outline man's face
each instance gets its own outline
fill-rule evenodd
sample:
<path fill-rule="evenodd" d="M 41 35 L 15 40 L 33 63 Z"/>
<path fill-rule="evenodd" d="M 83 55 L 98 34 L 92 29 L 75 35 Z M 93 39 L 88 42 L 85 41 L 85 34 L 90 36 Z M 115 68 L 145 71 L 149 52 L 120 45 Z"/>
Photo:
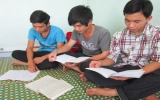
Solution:
<path fill-rule="evenodd" d="M 44 23 L 33 23 L 33 25 L 32 23 L 33 27 L 37 32 L 42 33 L 48 31 L 49 27 L 49 22 L 47 25 Z"/>
<path fill-rule="evenodd" d="M 83 25 L 79 22 L 77 22 L 77 23 L 73 25 L 74 29 L 79 33 L 85 33 L 88 28 L 89 24 L 88 26 Z"/>
<path fill-rule="evenodd" d="M 128 29 L 133 32 L 137 34 L 139 34 L 143 31 L 146 24 L 150 21 L 152 17 L 150 15 L 147 19 L 142 13 L 143 12 L 136 12 L 138 13 L 130 14 L 125 14 L 125 23 Z"/>

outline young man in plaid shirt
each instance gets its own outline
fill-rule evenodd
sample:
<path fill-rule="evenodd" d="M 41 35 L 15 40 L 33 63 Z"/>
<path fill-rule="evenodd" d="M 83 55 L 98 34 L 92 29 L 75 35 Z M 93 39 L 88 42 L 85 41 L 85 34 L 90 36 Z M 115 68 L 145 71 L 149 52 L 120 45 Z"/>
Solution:
<path fill-rule="evenodd" d="M 153 94 L 160 90 L 160 28 L 153 26 L 147 23 L 152 19 L 152 18 L 151 14 L 153 9 L 152 3 L 148 0 L 130 0 L 125 6 L 123 12 L 124 12 L 126 28 L 117 32 L 113 35 L 113 39 L 111 43 L 110 53 L 107 57 L 106 59 L 98 61 L 92 61 L 90 64 L 90 68 L 99 68 L 100 66 L 120 72 L 125 70 L 129 70 L 140 69 L 144 70 L 144 75 L 140 78 L 136 79 L 134 78 L 118 77 L 114 77 L 106 78 L 102 76 L 95 72 L 88 70 L 85 71 L 85 77 L 91 81 L 97 84 L 103 88 L 97 88 L 87 89 L 86 92 L 89 96 L 95 95 L 110 96 L 119 96 L 121 100 L 137 100 L 143 98 L 147 100 L 158 100 L 158 98 Z M 119 56 L 121 61 L 116 64 L 118 57 Z M 112 66 L 113 67 L 108 67 L 108 66 Z"/>

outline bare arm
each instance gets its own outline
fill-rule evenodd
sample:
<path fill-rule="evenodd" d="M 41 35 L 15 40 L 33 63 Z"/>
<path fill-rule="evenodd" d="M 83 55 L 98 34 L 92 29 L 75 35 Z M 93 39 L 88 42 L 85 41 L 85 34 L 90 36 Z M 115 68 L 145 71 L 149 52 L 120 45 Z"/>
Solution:
<path fill-rule="evenodd" d="M 56 50 L 57 54 L 65 52 L 68 52 L 73 46 L 76 42 L 75 40 L 70 39 L 68 43 L 60 48 L 59 48 Z"/>
<path fill-rule="evenodd" d="M 60 42 L 58 43 L 57 44 L 57 49 L 62 48 L 60 47 L 64 46 L 64 42 Z"/>
<path fill-rule="evenodd" d="M 52 61 L 56 60 L 56 58 L 57 54 L 65 52 L 68 52 L 73 46 L 76 42 L 75 40 L 70 39 L 68 43 L 65 45 L 61 47 L 56 50 L 55 50 L 51 53 L 48 55 L 49 61 Z M 53 59 L 54 57 L 54 60 Z"/>
<path fill-rule="evenodd" d="M 46 54 L 46 55 L 39 57 L 34 58 L 34 63 L 38 64 L 42 62 L 46 59 L 48 58 L 49 54 Z M 57 47 L 58 49 L 64 45 L 64 42 L 59 42 L 61 43 L 57 43 Z"/>
<path fill-rule="evenodd" d="M 26 48 L 27 53 L 28 63 L 33 63 L 33 53 L 34 41 L 32 40 L 28 40 L 27 50 Z"/>
<path fill-rule="evenodd" d="M 105 59 L 97 61 L 91 61 L 91 63 L 89 65 L 90 68 L 98 68 L 102 66 L 110 66 L 114 64 L 115 63 L 114 60 L 113 60 L 109 58 L 105 58 Z"/>
<path fill-rule="evenodd" d="M 142 68 L 145 72 L 145 74 L 147 74 L 159 69 L 160 69 L 160 63 L 155 61 L 153 62 L 152 62 L 146 66 Z"/>
<path fill-rule="evenodd" d="M 147 74 L 159 69 L 160 69 L 160 59 L 159 61 L 160 56 L 159 51 L 160 46 L 159 43 L 160 45 L 160 40 L 159 35 L 155 35 L 155 40 L 153 40 L 158 42 L 153 43 L 155 42 L 153 42 L 152 46 L 154 47 L 150 47 L 154 50 L 152 51 L 156 51 L 152 54 L 151 60 L 152 62 L 142 68 L 145 72 L 145 74 Z M 156 32 L 159 34 L 160 34 L 160 31 Z"/>
<path fill-rule="evenodd" d="M 28 43 L 26 51 L 27 51 L 28 67 L 28 70 L 32 72 L 35 72 L 37 69 L 38 71 L 38 69 L 34 62 L 33 57 L 33 53 L 34 41 L 32 40 L 28 40 Z"/>
<path fill-rule="evenodd" d="M 99 61 L 101 62 L 101 66 L 110 66 L 114 64 L 115 64 L 114 60 L 113 60 L 109 58 L 104 58 L 106 59 Z"/>
<path fill-rule="evenodd" d="M 106 51 L 104 51 L 100 54 L 98 54 L 96 55 L 91 57 L 90 59 L 95 60 L 101 60 L 105 58 L 107 58 L 105 57 L 109 55 L 109 50 Z"/>
<path fill-rule="evenodd" d="M 64 42 L 60 42 L 58 43 L 57 44 L 57 49 L 62 48 L 60 47 L 64 46 Z M 43 60 L 47 59 L 49 54 L 42 56 Z"/>

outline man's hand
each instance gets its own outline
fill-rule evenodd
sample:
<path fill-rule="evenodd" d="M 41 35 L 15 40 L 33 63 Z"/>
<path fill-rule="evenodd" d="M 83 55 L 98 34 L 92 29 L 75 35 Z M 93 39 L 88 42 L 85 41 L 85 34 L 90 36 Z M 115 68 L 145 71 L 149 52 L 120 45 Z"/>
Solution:
<path fill-rule="evenodd" d="M 28 70 L 31 72 L 37 72 L 35 71 L 39 70 L 35 64 L 29 64 L 28 66 Z"/>
<path fill-rule="evenodd" d="M 89 68 L 99 68 L 101 66 L 101 62 L 99 61 L 91 61 L 90 65 L 89 63 Z"/>
<path fill-rule="evenodd" d="M 35 62 L 33 63 L 38 64 L 44 61 L 46 59 L 43 57 L 37 57 L 32 60 Z"/>
<path fill-rule="evenodd" d="M 57 54 L 56 49 L 55 51 L 49 54 L 48 57 L 49 61 L 51 62 L 56 61 Z"/>
<path fill-rule="evenodd" d="M 124 81 L 130 79 L 129 77 L 123 77 L 111 76 L 110 78 L 115 80 L 119 80 Z"/>

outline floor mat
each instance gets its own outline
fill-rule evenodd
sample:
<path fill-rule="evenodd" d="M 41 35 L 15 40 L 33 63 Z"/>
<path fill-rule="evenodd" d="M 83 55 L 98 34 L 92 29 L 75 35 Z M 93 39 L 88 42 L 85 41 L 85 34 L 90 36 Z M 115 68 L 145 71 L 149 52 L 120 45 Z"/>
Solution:
<path fill-rule="evenodd" d="M 42 70 L 34 80 L 36 80 L 47 75 L 49 75 L 53 77 L 58 79 L 62 79 L 69 83 L 73 85 L 74 87 L 73 89 L 67 92 L 63 95 L 57 98 L 56 100 L 119 100 L 119 98 L 118 97 L 96 96 L 89 97 L 85 92 L 86 89 L 89 88 L 97 87 L 94 83 L 90 82 L 82 82 L 79 77 L 79 73 L 72 70 L 69 70 L 65 72 L 62 70 L 62 66 L 60 66 L 55 69 L 51 71 L 52 70 Z M 15 81 L 8 80 L 4 81 L 0 81 L 0 100 L 48 100 L 46 97 L 41 94 L 37 94 L 34 92 L 30 90 L 25 88 L 25 84 L 29 83 L 30 82 Z M 0 58 L 0 76 L 9 70 L 27 70 L 27 67 L 25 66 L 12 66 L 11 63 L 12 62 L 16 60 L 11 57 L 2 57 L 4 58 Z M 158 91 L 157 95 L 159 96 L 160 94 Z"/>

